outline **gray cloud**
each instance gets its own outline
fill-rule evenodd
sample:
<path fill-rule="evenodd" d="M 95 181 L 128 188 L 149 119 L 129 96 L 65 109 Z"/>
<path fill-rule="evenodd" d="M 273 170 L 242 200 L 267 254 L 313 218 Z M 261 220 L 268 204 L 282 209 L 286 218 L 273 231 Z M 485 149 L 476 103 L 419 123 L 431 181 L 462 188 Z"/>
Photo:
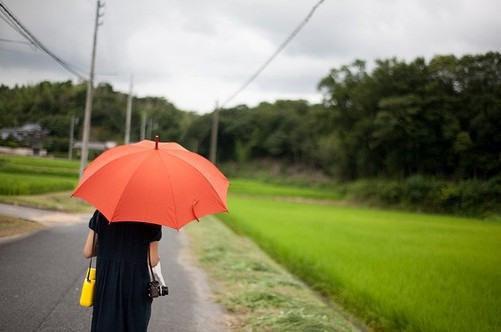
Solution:
<path fill-rule="evenodd" d="M 226 99 L 268 57 L 305 15 L 316 0 L 291 1 L 279 0 L 228 1 L 148 0 L 137 2 L 107 0 L 104 21 L 99 36 L 97 65 L 98 81 L 110 81 L 116 88 L 127 91 L 129 74 L 134 74 L 136 95 L 155 94 L 165 96 L 180 107 L 205 112 L 212 108 L 216 99 Z M 304 98 L 314 102 L 321 99 L 315 85 L 332 67 L 351 62 L 357 58 L 369 60 L 394 56 L 407 59 L 419 56 L 431 57 L 435 54 L 453 53 L 458 55 L 501 49 L 501 21 L 496 18 L 501 6 L 498 0 L 460 0 L 456 1 L 406 0 L 326 0 L 306 27 L 289 46 L 252 85 L 232 102 L 254 104 L 262 100 L 272 101 L 278 98 Z M 6 3 L 36 36 L 57 54 L 79 68 L 88 71 L 95 0 L 70 1 L 62 0 L 11 0 Z M 67 79 L 72 77 L 44 54 L 26 46 L 0 43 L 0 84 L 22 84 L 47 79 Z M 21 38 L 0 20 L 0 38 Z"/>

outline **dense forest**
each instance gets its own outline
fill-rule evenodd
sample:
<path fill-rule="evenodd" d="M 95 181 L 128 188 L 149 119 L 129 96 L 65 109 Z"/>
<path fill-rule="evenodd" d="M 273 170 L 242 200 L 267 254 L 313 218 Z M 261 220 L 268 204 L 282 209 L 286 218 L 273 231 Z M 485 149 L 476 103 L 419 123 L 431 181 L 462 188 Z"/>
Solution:
<path fill-rule="evenodd" d="M 423 58 L 407 61 L 395 59 L 378 60 L 371 66 L 360 60 L 331 70 L 319 80 L 318 89 L 323 95 L 323 103 L 314 105 L 302 100 L 280 100 L 273 103 L 263 102 L 253 108 L 243 105 L 220 110 L 218 162 L 234 161 L 240 163 L 266 158 L 290 164 L 299 164 L 318 169 L 339 179 L 381 177 L 397 179 L 417 174 L 451 179 L 490 178 L 501 172 L 501 54 L 492 52 L 481 55 L 449 56 L 436 56 L 428 61 Z M 0 128 L 21 126 L 26 123 L 38 123 L 49 132 L 43 143 L 50 153 L 61 154 L 68 150 L 69 125 L 72 116 L 83 117 L 86 85 L 69 82 L 44 82 L 28 86 L 0 87 Z M 208 155 L 212 114 L 200 114 L 180 110 L 163 97 L 133 98 L 132 140 L 139 140 L 142 114 L 147 117 L 147 138 L 158 133 L 163 140 L 174 140 L 193 150 Z M 92 121 L 91 140 L 123 142 L 126 95 L 116 91 L 109 84 L 103 83 L 96 87 Z M 81 128 L 78 124 L 75 137 L 79 140 Z M 19 143 L 2 141 L 1 145 L 15 145 Z"/>

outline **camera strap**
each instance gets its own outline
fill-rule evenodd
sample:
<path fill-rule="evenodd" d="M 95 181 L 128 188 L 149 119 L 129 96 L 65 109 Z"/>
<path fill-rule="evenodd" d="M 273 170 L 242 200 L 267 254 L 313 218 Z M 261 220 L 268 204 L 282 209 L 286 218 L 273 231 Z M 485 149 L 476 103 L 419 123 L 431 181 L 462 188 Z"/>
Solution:
<path fill-rule="evenodd" d="M 156 281 L 153 270 L 151 263 L 150 250 L 150 243 L 148 243 L 147 247 L 148 263 L 151 277 L 152 281 Z"/>

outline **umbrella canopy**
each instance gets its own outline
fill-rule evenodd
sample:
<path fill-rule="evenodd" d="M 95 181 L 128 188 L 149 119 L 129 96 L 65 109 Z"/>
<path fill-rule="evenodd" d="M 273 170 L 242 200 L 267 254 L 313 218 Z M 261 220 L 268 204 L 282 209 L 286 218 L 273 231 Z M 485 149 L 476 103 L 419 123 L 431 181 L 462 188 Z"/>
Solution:
<path fill-rule="evenodd" d="M 208 214 L 228 211 L 226 200 L 229 181 L 212 163 L 203 157 L 186 149 L 177 143 L 161 143 L 148 140 L 144 140 L 138 143 L 119 146 L 106 151 L 87 166 L 79 183 L 72 195 L 83 199 L 98 209 L 110 222 L 129 221 L 149 222 L 179 229 L 189 222 Z"/>

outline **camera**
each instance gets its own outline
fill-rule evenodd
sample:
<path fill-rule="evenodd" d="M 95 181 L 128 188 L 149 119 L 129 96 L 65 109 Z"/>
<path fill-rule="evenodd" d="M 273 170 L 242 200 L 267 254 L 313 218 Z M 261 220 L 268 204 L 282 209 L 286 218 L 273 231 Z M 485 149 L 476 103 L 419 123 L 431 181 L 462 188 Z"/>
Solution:
<path fill-rule="evenodd" d="M 159 281 L 155 280 L 153 281 L 148 282 L 147 292 L 149 298 L 156 298 L 156 297 L 168 295 L 168 287 L 166 286 L 162 286 Z"/>

